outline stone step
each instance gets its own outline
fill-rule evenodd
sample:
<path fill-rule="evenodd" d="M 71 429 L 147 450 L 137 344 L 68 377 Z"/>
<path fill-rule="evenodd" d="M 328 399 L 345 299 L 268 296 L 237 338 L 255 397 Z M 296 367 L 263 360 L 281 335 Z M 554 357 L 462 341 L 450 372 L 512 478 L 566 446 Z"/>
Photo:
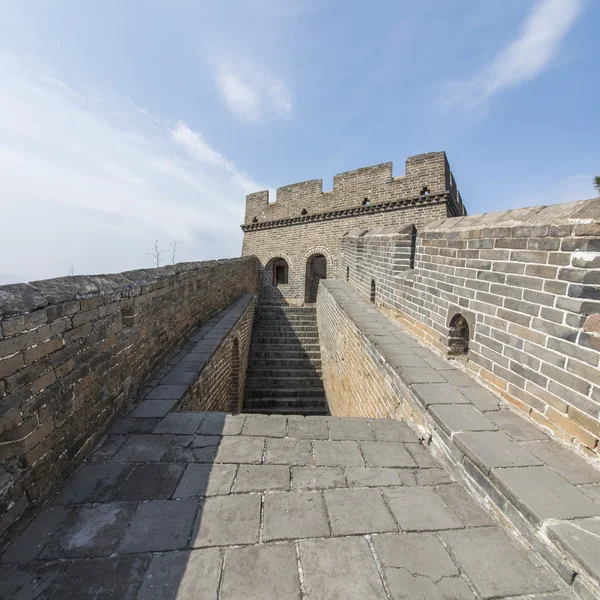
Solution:
<path fill-rule="evenodd" d="M 271 322 L 254 323 L 253 331 L 258 331 L 293 332 L 297 332 L 318 333 L 318 327 L 314 324 L 294 325 L 287 323 L 278 324 Z"/>
<path fill-rule="evenodd" d="M 289 337 L 306 340 L 309 339 L 318 339 L 318 331 L 296 331 L 288 329 L 286 330 L 280 329 L 282 330 L 266 329 L 254 330 L 253 333 L 252 339 L 266 337 L 276 337 L 289 338 Z"/>
<path fill-rule="evenodd" d="M 246 380 L 250 379 L 263 378 L 285 379 L 292 378 L 303 378 L 312 379 L 316 378 L 321 379 L 321 371 L 304 364 L 302 367 L 292 369 L 284 367 L 285 368 L 277 368 L 273 365 L 269 365 L 265 367 L 257 366 L 249 367 L 247 371 Z"/>
<path fill-rule="evenodd" d="M 327 416 L 329 413 L 326 408 L 322 408 L 318 406 L 294 407 L 295 406 L 289 407 L 279 406 L 277 407 L 244 407 L 242 412 L 252 414 L 278 414 L 289 415 L 312 416 Z"/>
<path fill-rule="evenodd" d="M 313 346 L 319 349 L 318 338 L 310 338 L 302 341 L 307 343 L 301 343 L 298 337 L 283 337 L 279 338 L 275 337 L 252 337 L 251 344 L 271 346 L 294 345 L 302 347 Z"/>
<path fill-rule="evenodd" d="M 286 406 L 290 407 L 295 406 L 312 406 L 316 405 L 323 406 L 325 402 L 323 398 L 318 396 L 312 397 L 306 396 L 304 397 L 297 397 L 275 398 L 264 397 L 258 398 L 250 398 L 245 400 L 244 406 L 253 407 L 261 405 L 271 407 L 279 405 L 280 406 Z"/>
<path fill-rule="evenodd" d="M 259 389 L 250 389 L 246 388 L 246 398 L 283 398 L 306 397 L 319 397 L 325 399 L 325 391 L 321 388 L 281 388 L 275 389 L 271 388 Z"/>
<path fill-rule="evenodd" d="M 251 390 L 268 388 L 272 389 L 287 388 L 322 388 L 323 384 L 320 376 L 308 377 L 295 377 L 283 376 L 266 377 L 261 374 L 257 374 L 249 373 L 246 378 L 246 389 Z"/>
<path fill-rule="evenodd" d="M 303 314 L 301 313 L 310 314 L 316 314 L 316 307 L 312 306 L 303 307 L 297 306 L 273 305 L 263 304 L 259 304 L 256 312 L 260 314 L 271 313 L 292 313 Z"/>
<path fill-rule="evenodd" d="M 319 349 L 311 350 L 306 350 L 303 348 L 296 350 L 288 349 L 288 347 L 282 350 L 262 349 L 258 349 L 255 347 L 251 347 L 249 356 L 250 360 L 256 359 L 259 360 L 273 360 L 277 359 L 294 360 L 300 360 L 304 359 L 309 360 L 320 360 L 320 353 Z"/>
<path fill-rule="evenodd" d="M 314 370 L 321 371 L 321 360 L 317 358 L 313 359 L 301 358 L 296 359 L 278 358 L 250 358 L 248 362 L 248 371 L 256 369 L 267 369 L 288 370 L 292 371 L 301 370 Z"/>

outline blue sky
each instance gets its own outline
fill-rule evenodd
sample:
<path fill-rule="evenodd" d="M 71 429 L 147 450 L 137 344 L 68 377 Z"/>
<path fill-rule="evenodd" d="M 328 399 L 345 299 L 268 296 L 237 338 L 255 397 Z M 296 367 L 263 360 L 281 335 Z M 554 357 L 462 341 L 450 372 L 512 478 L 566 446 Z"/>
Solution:
<path fill-rule="evenodd" d="M 184 0 L 72 1 L 0 0 L 0 284 L 66 275 L 72 266 L 76 274 L 110 272 L 151 265 L 147 254 L 158 237 L 169 263 L 169 243 L 178 240 L 178 261 L 237 256 L 240 252 L 245 193 L 321 177 L 327 190 L 337 172 L 393 160 L 396 174 L 402 174 L 406 156 L 445 149 L 470 214 L 594 197 L 592 177 L 600 172 L 600 138 L 598 58 L 600 54 L 600 2 L 593 0 L 403 0 L 356 3 L 328 0 L 225 0 L 218 2 Z"/>

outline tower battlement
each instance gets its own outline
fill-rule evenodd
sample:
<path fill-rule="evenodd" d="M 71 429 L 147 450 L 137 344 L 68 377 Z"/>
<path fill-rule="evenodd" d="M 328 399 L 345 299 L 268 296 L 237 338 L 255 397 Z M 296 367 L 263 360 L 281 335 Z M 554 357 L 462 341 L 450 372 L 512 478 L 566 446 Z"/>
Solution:
<path fill-rule="evenodd" d="M 315 179 L 284 186 L 277 189 L 275 201 L 270 202 L 269 191 L 265 190 L 249 194 L 246 198 L 246 209 L 244 226 L 275 221 L 347 210 L 363 206 L 384 203 L 430 195 L 446 196 L 450 213 L 456 216 L 461 216 L 465 214 L 461 198 L 447 160 L 445 152 L 435 152 L 408 157 L 406 162 L 404 175 L 393 177 L 393 164 L 389 162 L 336 174 L 333 179 L 333 187 L 331 191 L 323 192 L 323 179 Z"/>

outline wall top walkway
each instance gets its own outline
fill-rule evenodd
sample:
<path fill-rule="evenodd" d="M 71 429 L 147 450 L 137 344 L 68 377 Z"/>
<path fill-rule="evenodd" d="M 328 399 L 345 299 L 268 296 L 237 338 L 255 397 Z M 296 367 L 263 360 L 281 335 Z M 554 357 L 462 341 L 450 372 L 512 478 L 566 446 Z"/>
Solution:
<path fill-rule="evenodd" d="M 344 281 L 323 280 L 322 285 L 380 355 L 383 362 L 404 389 L 411 405 L 422 417 L 417 421 L 428 425 L 417 427 L 421 435 L 432 440 L 433 447 L 464 476 L 465 481 L 505 514 L 517 529 L 532 543 L 531 534 L 537 536 L 536 547 L 566 580 L 582 573 L 598 587 L 600 576 L 600 471 L 548 436 L 531 422 L 509 410 L 507 404 L 473 380 L 449 361 L 441 358 L 412 338 L 403 329 L 363 299 L 357 291 Z"/>

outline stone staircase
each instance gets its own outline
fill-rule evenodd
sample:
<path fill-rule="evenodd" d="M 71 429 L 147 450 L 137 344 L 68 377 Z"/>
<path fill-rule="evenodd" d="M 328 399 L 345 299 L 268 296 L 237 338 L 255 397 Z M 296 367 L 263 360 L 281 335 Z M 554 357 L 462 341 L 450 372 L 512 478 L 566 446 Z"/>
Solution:
<path fill-rule="evenodd" d="M 315 307 L 299 307 L 259 305 L 256 310 L 246 378 L 243 412 L 250 413 L 277 414 L 321 415 L 328 414 L 322 379 L 320 352 Z"/>

